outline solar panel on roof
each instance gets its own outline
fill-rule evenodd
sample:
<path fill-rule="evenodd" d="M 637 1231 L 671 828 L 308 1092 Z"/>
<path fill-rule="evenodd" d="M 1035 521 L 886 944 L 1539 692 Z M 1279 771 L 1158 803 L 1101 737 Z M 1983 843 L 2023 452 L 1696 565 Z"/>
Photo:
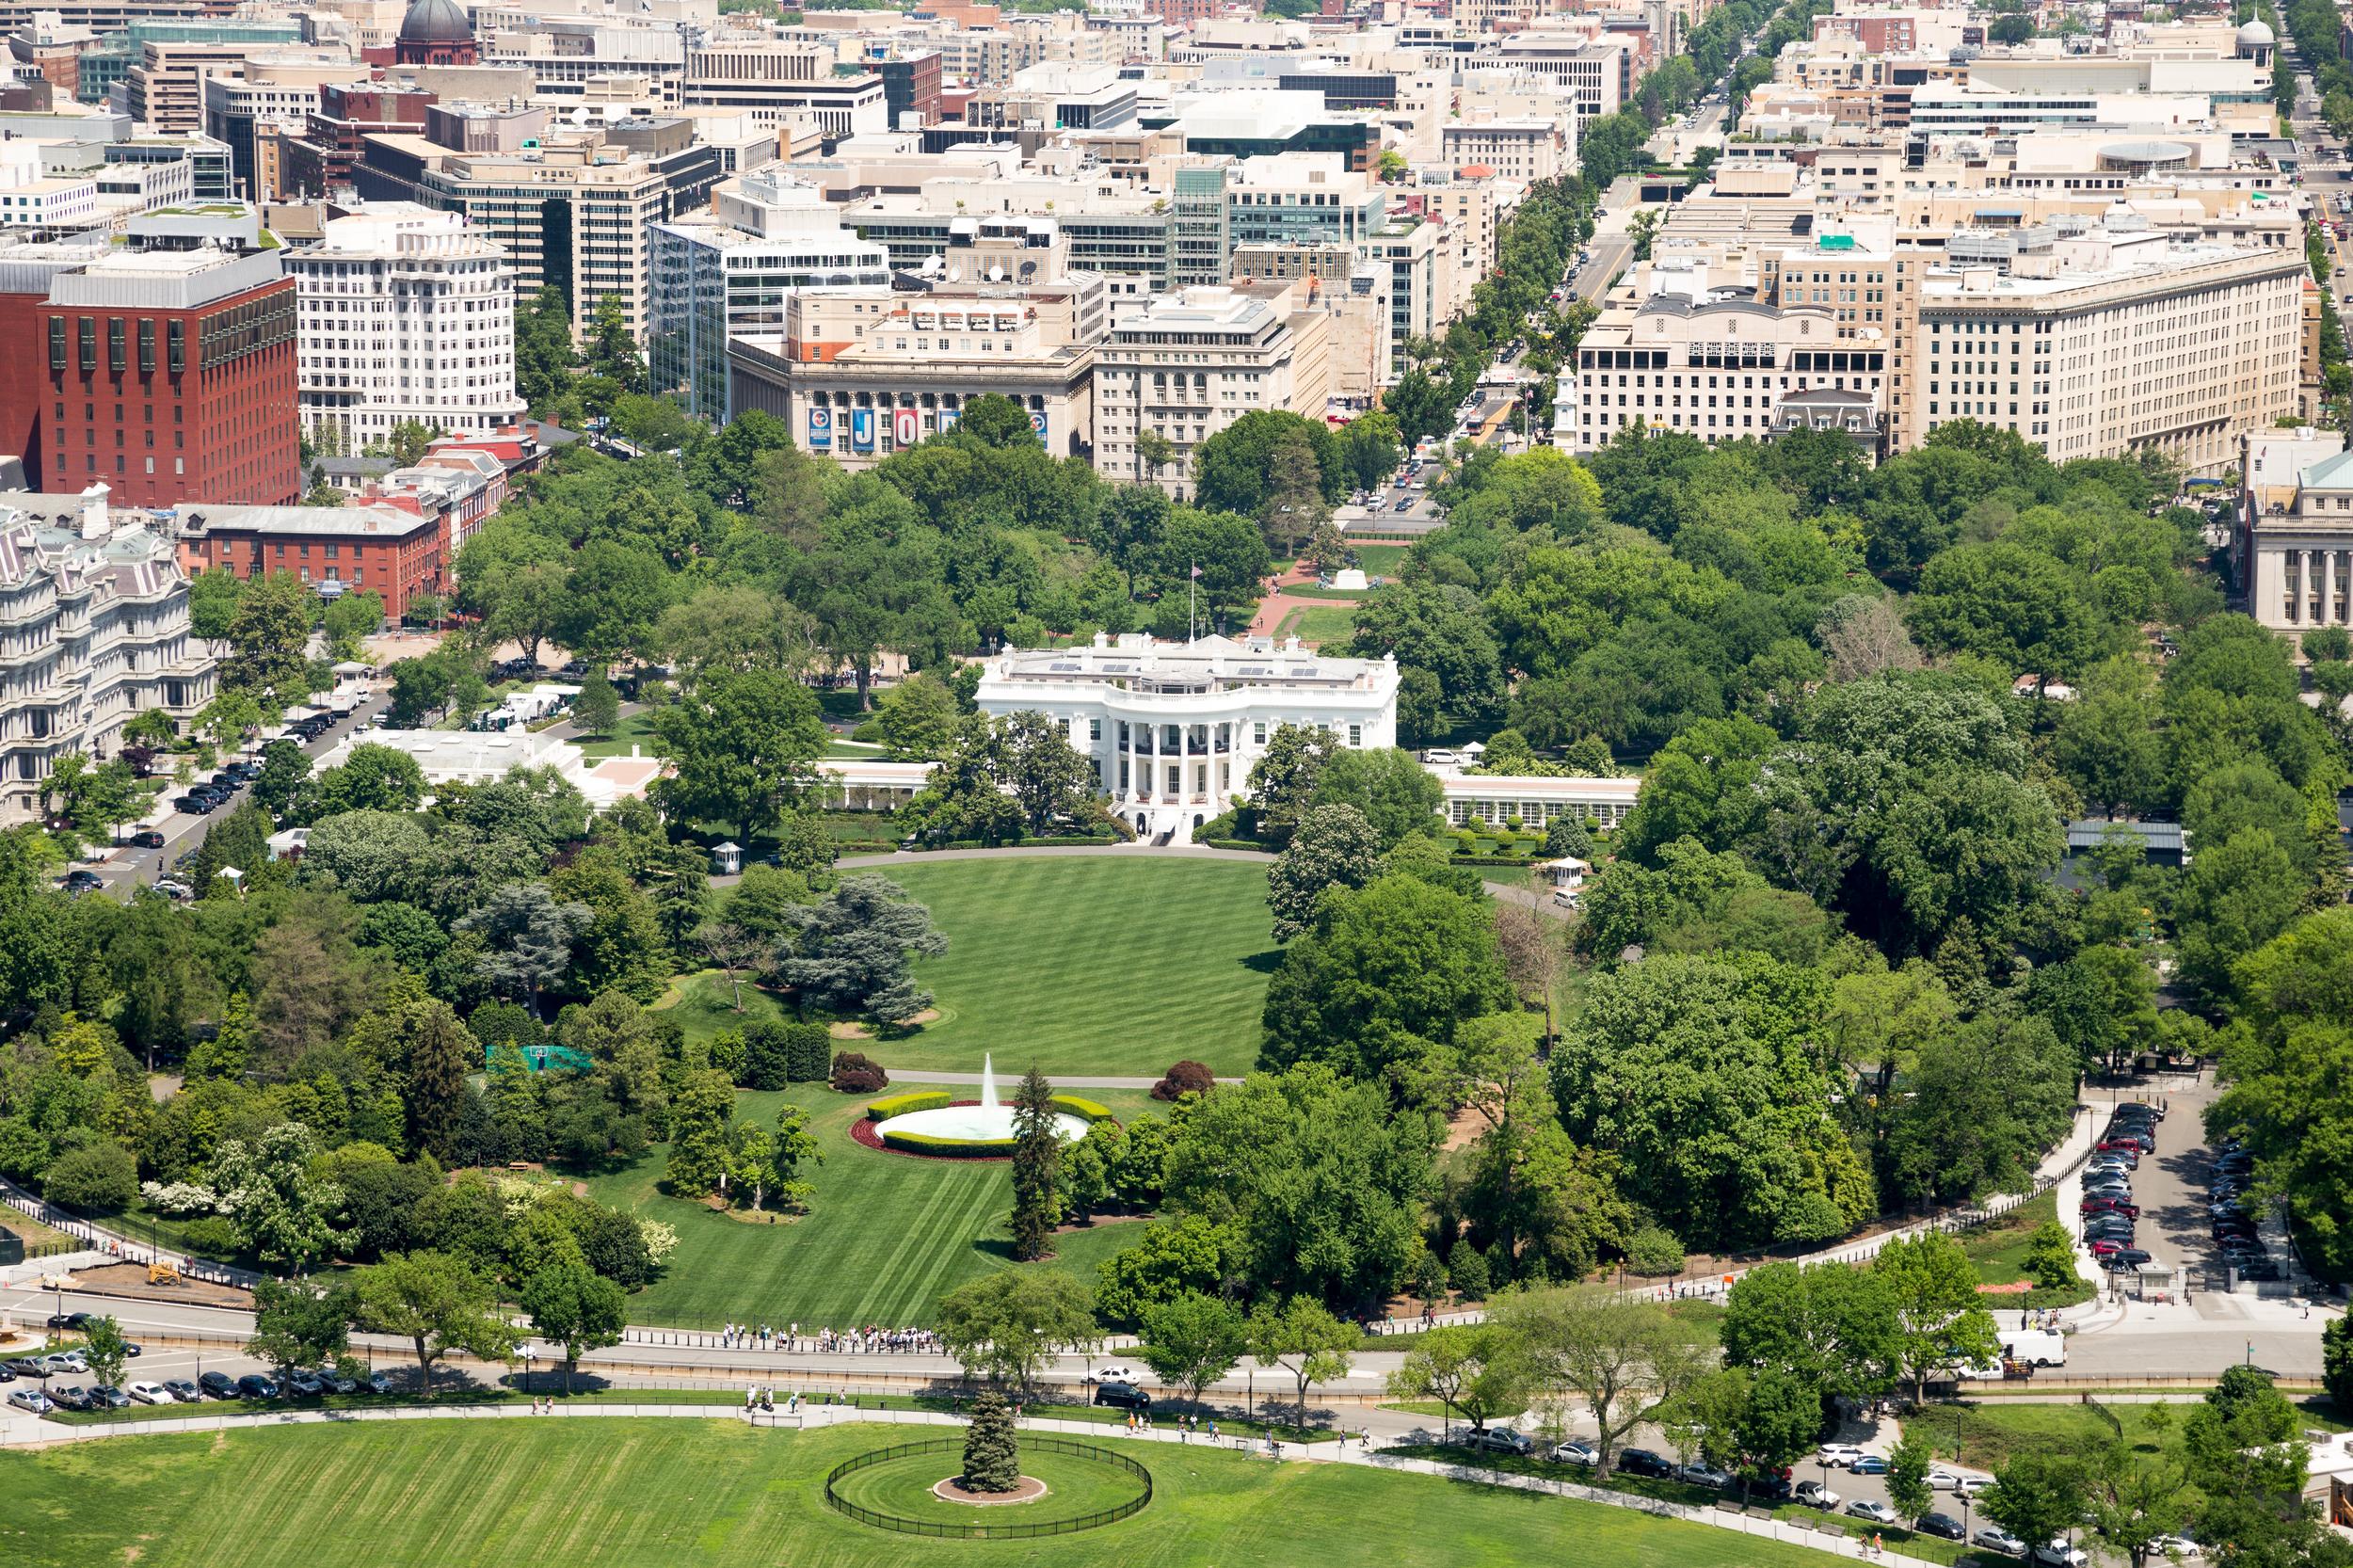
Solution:
<path fill-rule="evenodd" d="M 1081 669 L 1082 665 L 1077 663 L 1053 663 L 1048 667 L 1050 672 L 1076 672 Z"/>

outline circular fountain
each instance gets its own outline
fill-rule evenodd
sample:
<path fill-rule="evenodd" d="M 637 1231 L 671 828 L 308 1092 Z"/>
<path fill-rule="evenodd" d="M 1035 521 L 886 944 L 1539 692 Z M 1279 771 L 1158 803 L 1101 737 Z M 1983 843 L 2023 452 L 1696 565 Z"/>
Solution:
<path fill-rule="evenodd" d="M 1015 1107 L 998 1101 L 992 1057 L 984 1055 L 979 1103 L 936 1105 L 889 1117 L 872 1126 L 873 1135 L 884 1146 L 918 1153 L 998 1155 L 1010 1152 L 1015 1135 Z M 1089 1123 L 1085 1117 L 1058 1110 L 1052 1114 L 1055 1132 L 1066 1143 L 1084 1138 Z"/>

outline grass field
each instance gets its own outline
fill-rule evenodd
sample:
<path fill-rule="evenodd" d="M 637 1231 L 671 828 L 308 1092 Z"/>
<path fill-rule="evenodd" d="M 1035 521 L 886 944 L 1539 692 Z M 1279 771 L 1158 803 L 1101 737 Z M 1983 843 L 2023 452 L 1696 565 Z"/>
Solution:
<path fill-rule="evenodd" d="M 2114 1441 L 2115 1432 L 2094 1409 L 2082 1404 L 1988 1403 L 1932 1404 L 1922 1408 L 1906 1418 L 1906 1432 L 1933 1443 L 1939 1455 L 1976 1468 L 1995 1469 L 2019 1453 L 2031 1451 L 2076 1456 Z M 2115 1406 L 2127 1438 L 2144 1438 L 2140 1406 Z"/>
<path fill-rule="evenodd" d="M 728 1320 L 845 1328 L 869 1323 L 903 1326 L 927 1321 L 938 1294 L 993 1269 L 1011 1266 L 1006 1217 L 1011 1205 L 1008 1164 L 926 1160 L 858 1146 L 848 1134 L 866 1102 L 820 1085 L 800 1085 L 785 1092 L 739 1095 L 738 1113 L 770 1125 L 787 1100 L 808 1110 L 825 1161 L 808 1175 L 815 1188 L 809 1213 L 787 1224 L 758 1224 L 669 1197 L 659 1190 L 668 1150 L 660 1144 L 628 1168 L 586 1177 L 594 1196 L 675 1226 L 680 1241 L 663 1278 L 629 1299 L 627 1315 L 633 1323 L 709 1328 Z M 1103 1224 L 1058 1238 L 1054 1267 L 1076 1271 L 1091 1284 L 1096 1263 L 1141 1237 L 1134 1224 Z M 1141 1092 L 1093 1092 L 1125 1120 L 1152 1103 Z"/>
<path fill-rule="evenodd" d="M 1295 635 L 1311 647 L 1344 641 L 1353 635 L 1353 609 L 1343 605 L 1331 608 L 1296 609 L 1288 613 L 1277 630 L 1278 636 Z"/>
<path fill-rule="evenodd" d="M 1797 1548 L 1595 1505 L 1351 1466 L 1273 1463 L 1204 1448 L 1136 1447 L 1155 1476 L 1156 1500 L 1129 1521 L 1080 1535 L 1026 1543 L 958 1543 L 895 1535 L 853 1523 L 824 1507 L 821 1478 L 835 1463 L 906 1436 L 904 1430 L 865 1426 L 806 1434 L 756 1431 L 727 1421 L 567 1419 L 560 1422 L 443 1422 L 286 1428 L 71 1446 L 41 1453 L 0 1453 L 0 1547 L 24 1567 L 311 1568 L 324 1555 L 349 1568 L 534 1568 L 554 1562 L 616 1568 L 954 1568 L 966 1564 L 1068 1568 L 1116 1560 L 1125 1568 L 1243 1568 L 1379 1561 L 1392 1568 L 1496 1568 L 1555 1560 L 1639 1568 L 1796 1568 L 1814 1560 Z"/>
<path fill-rule="evenodd" d="M 708 970 L 673 977 L 668 992 L 654 1005 L 677 1021 L 690 1039 L 706 1040 L 722 1032 L 741 1029 L 754 1022 L 789 1020 L 793 1015 L 791 1008 L 772 993 L 761 990 L 744 974 L 740 989 L 742 1012 L 735 1011 L 738 989 L 722 970 Z"/>
<path fill-rule="evenodd" d="M 1034 1065 L 1051 1074 L 1156 1078 L 1179 1058 L 1198 1059 L 1225 1076 L 1242 1073 L 1256 1061 L 1267 977 L 1277 956 L 1269 935 L 1264 867 L 1248 863 L 1135 856 L 999 856 L 891 866 L 886 872 L 929 907 L 950 945 L 946 955 L 920 963 L 916 981 L 935 993 L 942 1018 L 904 1037 L 878 1040 L 863 1049 L 889 1068 L 978 1071 L 984 1052 L 992 1053 L 1001 1079 Z"/>
<path fill-rule="evenodd" d="M 1358 543 L 1353 546 L 1357 555 L 1360 568 L 1370 576 L 1382 576 L 1394 581 L 1401 570 L 1410 545 Z"/>
<path fill-rule="evenodd" d="M 632 744 L 638 745 L 645 756 L 654 756 L 654 741 L 650 712 L 640 712 L 620 717 L 610 735 L 600 738 L 579 738 L 573 744 L 579 745 L 584 758 L 591 761 L 612 757 L 627 757 Z"/>

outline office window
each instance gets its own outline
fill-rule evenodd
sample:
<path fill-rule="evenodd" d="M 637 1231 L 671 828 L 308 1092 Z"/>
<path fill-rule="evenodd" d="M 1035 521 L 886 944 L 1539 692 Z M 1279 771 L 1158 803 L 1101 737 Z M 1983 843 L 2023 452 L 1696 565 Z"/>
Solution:
<path fill-rule="evenodd" d="M 155 368 L 155 347 L 154 326 L 152 320 L 141 320 L 138 325 L 138 366 L 141 374 L 152 374 Z"/>
<path fill-rule="evenodd" d="M 49 318 L 50 367 L 54 372 L 62 372 L 67 366 L 66 333 L 65 322 L 62 317 L 53 316 Z M 57 417 L 63 418 L 63 408 L 60 404 Z"/>
<path fill-rule="evenodd" d="M 168 370 L 172 375 L 180 375 L 185 369 L 185 329 L 184 322 L 176 321 L 168 322 Z"/>
<path fill-rule="evenodd" d="M 120 318 L 110 318 L 107 325 L 108 355 L 109 368 L 118 374 L 126 368 L 125 325 Z"/>
<path fill-rule="evenodd" d="M 97 338 L 95 317 L 83 316 L 78 319 L 79 366 L 84 371 L 94 371 L 97 363 Z"/>

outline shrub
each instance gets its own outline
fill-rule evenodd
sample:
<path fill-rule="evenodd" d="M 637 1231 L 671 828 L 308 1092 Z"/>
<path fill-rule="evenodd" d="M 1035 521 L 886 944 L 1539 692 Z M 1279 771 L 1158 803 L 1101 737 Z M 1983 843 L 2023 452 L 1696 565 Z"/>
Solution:
<path fill-rule="evenodd" d="M 1112 1113 L 1106 1105 L 1078 1096 L 1064 1094 L 1050 1096 L 1050 1103 L 1055 1109 L 1079 1117 L 1090 1123 L 1110 1118 Z"/>
<path fill-rule="evenodd" d="M 127 1150 L 113 1142 L 98 1142 L 62 1155 L 51 1162 L 44 1176 L 43 1197 L 61 1208 L 82 1213 L 115 1214 L 129 1207 L 137 1198 L 138 1189 L 136 1161 Z"/>
<path fill-rule="evenodd" d="M 1686 1263 L 1685 1250 L 1677 1238 L 1662 1226 L 1649 1224 L 1637 1230 L 1628 1241 L 1626 1260 L 1629 1272 L 1644 1276 L 1660 1276 L 1680 1273 Z"/>
<path fill-rule="evenodd" d="M 233 1257 L 239 1250 L 239 1240 L 232 1223 L 219 1216 L 207 1216 L 188 1222 L 182 1229 L 183 1241 L 187 1251 L 201 1256 L 218 1259 Z"/>
<path fill-rule="evenodd" d="M 745 1051 L 744 1086 L 759 1090 L 784 1089 L 789 1083 L 822 1081 L 829 1076 L 831 1040 L 823 1025 L 809 1022 L 762 1021 L 751 1023 L 744 1031 Z"/>
<path fill-rule="evenodd" d="M 1491 1288 L 1491 1277 L 1486 1258 L 1473 1247 L 1465 1243 L 1456 1247 L 1449 1264 L 1449 1278 L 1453 1288 L 1465 1300 L 1471 1301 L 1484 1300 Z"/>
<path fill-rule="evenodd" d="M 889 1086 L 884 1068 L 860 1053 L 843 1050 L 833 1057 L 830 1077 L 831 1086 L 838 1091 L 850 1094 L 874 1094 Z"/>
<path fill-rule="evenodd" d="M 2024 1264 L 2025 1272 L 2043 1289 L 2057 1289 L 2075 1282 L 2079 1277 L 2075 1269 L 2073 1243 L 2069 1232 L 2056 1220 L 2043 1222 L 2030 1236 Z"/>
<path fill-rule="evenodd" d="M 912 1091 L 873 1100 L 866 1107 L 865 1115 L 869 1120 L 878 1121 L 920 1111 L 945 1108 L 952 1103 L 952 1095 L 944 1091 Z"/>
<path fill-rule="evenodd" d="M 1011 1155 L 1015 1147 L 1014 1139 L 976 1140 L 946 1139 L 920 1133 L 896 1131 L 880 1134 L 886 1146 L 909 1152 L 947 1158 L 1003 1158 Z"/>
<path fill-rule="evenodd" d="M 1151 1097 L 1173 1102 L 1188 1092 L 1206 1093 L 1213 1087 L 1214 1076 L 1210 1068 L 1198 1061 L 1184 1059 L 1174 1064 L 1160 1081 L 1150 1090 Z"/>

